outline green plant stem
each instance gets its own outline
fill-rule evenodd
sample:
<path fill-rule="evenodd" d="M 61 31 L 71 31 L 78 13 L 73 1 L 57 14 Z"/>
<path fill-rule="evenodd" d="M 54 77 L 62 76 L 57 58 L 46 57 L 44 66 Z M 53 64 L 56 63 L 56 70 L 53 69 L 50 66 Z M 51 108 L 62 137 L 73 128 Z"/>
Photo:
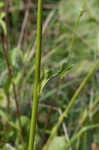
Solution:
<path fill-rule="evenodd" d="M 43 0 L 38 0 L 38 8 L 37 23 L 37 44 L 36 57 L 35 72 L 34 86 L 33 97 L 32 113 L 31 121 L 30 132 L 29 143 L 28 150 L 33 150 L 35 137 L 36 124 L 37 114 L 38 102 L 40 91 L 39 92 L 40 88 L 40 72 L 41 56 L 41 51 L 42 35 L 42 21 L 43 5 Z"/>
<path fill-rule="evenodd" d="M 66 118 L 69 111 L 73 103 L 79 94 L 80 92 L 86 84 L 88 80 L 92 74 L 96 69 L 99 64 L 99 59 L 98 59 L 87 75 L 84 80 L 83 80 L 78 88 L 71 99 L 70 102 L 64 112 L 59 118 L 58 122 L 56 124 L 53 128 L 50 136 L 46 144 L 43 149 L 44 150 L 48 150 L 48 148 L 50 144 L 57 132 L 59 128 L 59 127 L 64 119 L 65 118 Z"/>
<path fill-rule="evenodd" d="M 77 31 L 80 24 L 80 20 L 82 15 L 83 15 L 85 11 L 85 5 L 86 7 L 85 3 L 86 5 L 85 0 L 83 0 L 81 9 L 80 10 L 79 16 L 78 17 L 75 23 L 74 28 L 72 35 L 72 39 L 70 43 L 70 47 L 68 53 L 69 53 L 68 56 L 67 61 L 69 61 L 72 51 L 75 41 L 75 34 Z"/>

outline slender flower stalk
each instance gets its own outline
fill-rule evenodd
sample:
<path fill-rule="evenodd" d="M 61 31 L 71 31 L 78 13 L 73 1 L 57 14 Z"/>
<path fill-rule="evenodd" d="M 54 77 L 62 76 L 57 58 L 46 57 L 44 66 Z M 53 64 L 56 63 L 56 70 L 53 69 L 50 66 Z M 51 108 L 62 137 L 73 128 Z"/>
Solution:
<path fill-rule="evenodd" d="M 43 6 L 43 0 L 38 0 L 38 7 L 37 22 L 37 42 L 36 57 L 35 72 L 34 86 L 33 97 L 33 101 L 32 112 L 31 123 L 30 130 L 30 134 L 29 141 L 28 150 L 33 150 L 34 146 L 35 135 L 36 125 L 37 114 L 38 102 L 40 91 L 39 93 L 40 87 L 40 72 L 41 56 L 41 52 L 42 36 L 42 22 Z"/>

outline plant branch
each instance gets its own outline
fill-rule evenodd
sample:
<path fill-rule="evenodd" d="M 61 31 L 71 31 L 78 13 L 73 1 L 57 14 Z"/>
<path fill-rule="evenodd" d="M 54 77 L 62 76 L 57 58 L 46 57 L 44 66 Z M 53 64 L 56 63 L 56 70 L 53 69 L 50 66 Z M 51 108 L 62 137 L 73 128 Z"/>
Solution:
<path fill-rule="evenodd" d="M 34 146 L 35 135 L 36 125 L 37 113 L 38 103 L 40 86 L 40 72 L 41 56 L 41 51 L 42 35 L 42 22 L 43 6 L 43 0 L 38 0 L 38 7 L 37 22 L 37 44 L 36 57 L 35 72 L 34 86 L 33 97 L 32 113 L 31 122 L 30 130 L 29 145 L 28 150 L 33 150 Z"/>
<path fill-rule="evenodd" d="M 24 32 L 28 19 L 29 14 L 29 10 L 30 0 L 27 0 L 27 5 L 26 12 L 25 13 L 23 22 L 21 28 L 21 32 L 20 33 L 18 42 L 17 47 L 19 49 L 21 49 L 21 46 Z"/>

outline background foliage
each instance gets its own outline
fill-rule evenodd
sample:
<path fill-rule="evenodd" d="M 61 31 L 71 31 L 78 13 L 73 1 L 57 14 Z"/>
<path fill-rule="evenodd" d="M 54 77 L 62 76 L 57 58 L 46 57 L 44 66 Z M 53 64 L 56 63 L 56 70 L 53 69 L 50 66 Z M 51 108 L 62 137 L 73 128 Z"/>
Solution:
<path fill-rule="evenodd" d="M 85 1 L 85 5 L 83 15 L 79 17 L 80 12 L 82 5 L 82 0 L 67 1 L 65 0 L 44 0 L 43 34 L 42 55 L 41 78 L 41 93 L 39 105 L 37 124 L 37 128 L 35 144 L 35 149 L 42 149 L 50 134 L 52 128 L 57 121 L 62 112 L 64 111 L 77 88 L 98 58 L 99 56 L 99 21 L 98 17 L 99 11 L 99 1 L 95 0 Z M 23 144 L 27 147 L 28 143 L 30 121 L 33 92 L 34 66 L 35 61 L 36 23 L 37 2 L 29 0 L 16 0 L 18 1 L 9 0 L 8 17 L 8 25 L 6 29 L 6 15 L 5 9 L 6 5 L 6 1 L 2 0 L 0 2 L 0 150 L 23 150 Z M 49 147 L 49 150 L 66 150 L 67 142 L 83 128 L 83 127 L 99 123 L 99 102 L 96 97 L 99 97 L 99 67 L 91 77 L 79 96 L 75 101 L 69 112 L 67 119 L 65 119 L 58 132 Z M 94 128 L 96 129 L 89 130 L 80 135 L 70 147 L 71 150 L 84 150 L 86 149 L 99 150 L 99 128 Z M 5 45 L 8 46 L 8 50 L 9 64 L 12 72 L 9 78 L 9 72 L 7 64 L 7 58 L 5 54 Z M 16 106 L 15 94 L 13 91 L 13 84 L 14 82 L 19 107 Z M 8 39 L 8 43 L 4 41 L 6 36 Z M 19 121 L 21 121 L 21 128 L 22 132 L 21 134 Z M 20 111 L 19 116 L 17 111 L 18 107 Z M 79 18 L 79 23 L 77 25 L 77 19 Z"/>

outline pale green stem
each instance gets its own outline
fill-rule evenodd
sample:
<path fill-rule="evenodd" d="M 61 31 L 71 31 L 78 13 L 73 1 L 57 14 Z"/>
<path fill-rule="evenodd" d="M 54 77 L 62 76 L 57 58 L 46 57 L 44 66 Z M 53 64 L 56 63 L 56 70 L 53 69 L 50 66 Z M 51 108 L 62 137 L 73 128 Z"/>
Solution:
<path fill-rule="evenodd" d="M 83 0 L 81 9 L 80 10 L 79 16 L 78 17 L 75 23 L 74 28 L 72 35 L 72 39 L 70 43 L 69 54 L 67 60 L 69 61 L 71 53 L 72 53 L 72 51 L 75 41 L 75 33 L 77 32 L 80 22 L 81 16 L 84 14 L 85 10 L 86 2 L 85 4 L 86 0 Z"/>
<path fill-rule="evenodd" d="M 37 112 L 38 106 L 39 93 L 40 83 L 40 72 L 41 56 L 41 51 L 42 35 L 42 19 L 43 7 L 42 9 L 43 5 L 43 0 L 38 0 L 38 7 L 37 22 L 37 42 L 36 57 L 35 72 L 34 86 L 33 97 L 32 113 L 31 122 L 30 130 L 30 134 L 29 141 L 28 150 L 33 150 L 34 148 L 35 133 L 36 127 Z"/>

